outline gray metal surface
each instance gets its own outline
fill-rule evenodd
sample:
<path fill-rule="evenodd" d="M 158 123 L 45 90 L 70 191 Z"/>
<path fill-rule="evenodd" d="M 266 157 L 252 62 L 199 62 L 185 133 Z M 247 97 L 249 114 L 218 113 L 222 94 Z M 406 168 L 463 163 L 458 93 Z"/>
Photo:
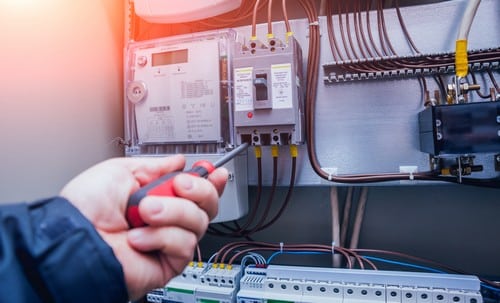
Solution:
<path fill-rule="evenodd" d="M 400 166 L 417 166 L 419 171 L 429 170 L 429 156 L 419 150 L 418 123 L 418 114 L 423 108 L 423 101 L 420 84 L 416 79 L 349 82 L 327 85 L 323 83 L 323 71 L 320 66 L 316 111 L 316 131 L 318 158 L 323 168 L 331 168 L 339 174 L 352 173 L 368 173 L 399 172 Z M 467 1 L 457 0 L 433 4 L 400 8 L 407 27 L 418 49 L 423 53 L 454 52 L 455 43 L 458 26 Z M 482 49 L 500 46 L 500 0 L 483 0 L 479 8 L 469 35 L 469 49 Z M 404 37 L 394 9 L 384 11 L 388 31 L 392 44 L 399 55 L 410 55 L 411 51 Z M 310 168 L 305 146 L 300 146 L 299 151 L 297 183 L 301 185 L 316 185 L 329 183 L 320 179 Z M 305 65 L 307 61 L 308 43 L 308 21 L 303 19 L 291 21 L 295 36 L 302 46 Z M 321 44 L 321 54 L 320 65 L 333 61 L 326 29 L 326 19 L 320 16 Z M 279 165 L 279 184 L 287 185 L 289 181 L 290 160 L 287 147 L 280 147 L 281 155 Z M 270 184 L 272 178 L 270 150 L 263 149 L 264 184 Z M 257 178 L 256 163 L 250 147 L 249 158 L 249 183 L 256 184 Z M 251 29 L 247 26 L 236 29 L 240 36 L 248 40 Z M 488 154 L 477 158 L 485 163 L 485 169 L 491 170 L 493 165 Z M 274 30 L 277 37 L 284 37 L 284 27 L 282 23 L 275 23 Z M 257 27 L 258 38 L 265 40 L 267 27 L 262 24 Z M 376 20 L 376 13 L 372 11 L 371 19 L 374 37 L 378 42 Z M 430 92 L 438 88 L 436 83 L 431 79 L 427 79 Z M 384 184 L 399 184 L 398 181 Z M 334 15 L 334 24 L 338 21 Z M 486 81 L 480 77 L 479 81 Z"/>

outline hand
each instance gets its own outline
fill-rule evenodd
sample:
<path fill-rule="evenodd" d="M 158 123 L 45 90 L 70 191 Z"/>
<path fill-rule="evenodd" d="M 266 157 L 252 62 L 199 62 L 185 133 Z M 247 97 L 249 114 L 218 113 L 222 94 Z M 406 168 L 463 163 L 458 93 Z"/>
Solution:
<path fill-rule="evenodd" d="M 206 179 L 185 174 L 176 175 L 172 184 L 178 197 L 169 197 L 147 196 L 141 202 L 139 208 L 140 216 L 149 226 L 130 230 L 124 215 L 129 196 L 147 183 L 169 172 L 182 170 L 185 164 L 184 156 L 177 155 L 167 158 L 118 158 L 105 161 L 96 165 L 85 171 L 68 183 L 61 192 L 61 196 L 73 203 L 92 223 L 105 241 L 110 245 L 123 268 L 130 299 L 141 298 L 148 290 L 158 287 L 162 287 L 173 277 L 181 273 L 193 256 L 196 245 L 205 232 L 209 222 L 217 214 L 218 198 L 226 183 L 228 174 L 226 169 L 222 168 L 216 170 Z"/>

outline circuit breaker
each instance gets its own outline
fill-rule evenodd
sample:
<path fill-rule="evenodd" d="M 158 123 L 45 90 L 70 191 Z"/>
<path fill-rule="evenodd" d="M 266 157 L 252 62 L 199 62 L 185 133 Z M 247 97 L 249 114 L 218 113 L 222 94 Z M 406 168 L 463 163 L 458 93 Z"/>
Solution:
<path fill-rule="evenodd" d="M 301 144 L 304 140 L 304 120 L 302 63 L 302 55 L 300 45 L 293 37 L 289 37 L 286 43 L 271 39 L 266 45 L 256 42 L 250 42 L 249 47 L 237 44 L 233 62 L 234 70 L 234 124 L 237 143 L 247 142 L 254 145 L 278 145 Z"/>

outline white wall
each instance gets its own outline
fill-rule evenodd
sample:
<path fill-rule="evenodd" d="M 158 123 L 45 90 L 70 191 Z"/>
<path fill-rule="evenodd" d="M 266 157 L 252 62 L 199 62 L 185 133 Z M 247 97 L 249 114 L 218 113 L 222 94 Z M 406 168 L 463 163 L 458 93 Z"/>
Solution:
<path fill-rule="evenodd" d="M 112 139 L 123 134 L 122 119 L 122 55 L 124 23 L 124 0 L 92 0 L 78 1 L 56 0 L 0 0 L 0 203 L 35 199 L 56 194 L 68 180 L 82 170 L 97 162 L 110 157 L 121 155 L 122 151 Z"/>

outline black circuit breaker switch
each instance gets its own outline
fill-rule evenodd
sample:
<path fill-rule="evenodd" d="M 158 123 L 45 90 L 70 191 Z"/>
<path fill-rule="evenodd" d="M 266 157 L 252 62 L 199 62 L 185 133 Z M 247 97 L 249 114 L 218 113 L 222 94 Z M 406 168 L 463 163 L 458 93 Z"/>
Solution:
<path fill-rule="evenodd" d="M 420 147 L 422 151 L 434 155 L 459 154 L 484 153 L 495 152 L 500 151 L 500 102 L 475 102 L 462 104 L 432 106 L 419 113 Z"/>

